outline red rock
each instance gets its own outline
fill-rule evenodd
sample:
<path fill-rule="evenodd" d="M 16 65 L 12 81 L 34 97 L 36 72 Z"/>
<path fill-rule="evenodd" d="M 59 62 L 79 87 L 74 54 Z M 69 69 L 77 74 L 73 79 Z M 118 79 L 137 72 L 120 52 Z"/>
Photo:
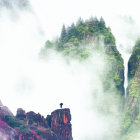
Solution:
<path fill-rule="evenodd" d="M 70 121 L 71 123 L 71 118 L 70 109 L 64 108 L 66 109 L 61 109 L 55 110 L 55 111 L 51 113 L 52 118 L 51 121 L 51 130 L 55 132 L 58 137 L 59 140 L 73 140 L 72 135 L 72 127 Z"/>
<path fill-rule="evenodd" d="M 50 116 L 49 114 L 46 119 L 41 115 L 39 113 L 37 114 L 32 111 L 31 111 L 27 113 L 23 109 L 19 108 L 17 111 L 16 117 L 12 116 L 12 117 L 10 121 L 12 122 L 13 121 L 16 125 L 19 121 L 20 122 L 17 126 L 16 128 L 15 126 L 8 124 L 10 123 L 6 121 L 6 115 L 10 115 L 12 113 L 9 113 L 8 108 L 3 106 L 1 102 L 0 103 L 0 140 L 5 140 L 3 139 L 10 140 L 73 140 L 72 136 L 72 132 L 71 119 L 70 109 L 64 108 L 66 109 L 59 109 L 52 112 Z M 30 124 L 29 122 L 30 120 Z"/>

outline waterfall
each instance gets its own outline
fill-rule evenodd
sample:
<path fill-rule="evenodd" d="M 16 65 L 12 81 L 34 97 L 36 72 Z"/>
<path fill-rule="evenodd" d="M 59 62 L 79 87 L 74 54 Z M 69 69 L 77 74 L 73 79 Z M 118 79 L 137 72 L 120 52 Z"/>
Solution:
<path fill-rule="evenodd" d="M 125 99 L 127 97 L 127 93 L 128 81 L 128 63 L 130 55 L 131 54 L 126 53 L 125 52 L 122 56 L 124 60 L 124 83 L 125 95 Z"/>
<path fill-rule="evenodd" d="M 126 98 L 127 97 L 127 93 L 128 81 L 128 62 L 131 55 L 132 49 L 134 45 L 134 43 L 130 42 L 128 44 L 120 45 L 118 48 L 119 51 L 122 56 L 122 57 L 124 61 L 124 89 L 125 93 L 124 97 Z M 123 47 L 126 46 L 128 47 Z M 129 44 L 131 45 L 128 45 Z"/>

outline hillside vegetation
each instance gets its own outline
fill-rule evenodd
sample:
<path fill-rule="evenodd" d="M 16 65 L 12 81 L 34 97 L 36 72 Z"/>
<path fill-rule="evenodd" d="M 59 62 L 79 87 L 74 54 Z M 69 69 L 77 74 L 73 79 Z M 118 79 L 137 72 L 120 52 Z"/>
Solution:
<path fill-rule="evenodd" d="M 104 90 L 106 91 L 110 90 L 112 85 L 114 85 L 117 90 L 117 91 L 120 95 L 124 95 L 124 86 L 123 88 L 124 80 L 124 71 L 123 60 L 119 52 L 116 47 L 115 39 L 111 31 L 110 27 L 106 27 L 105 20 L 101 17 L 99 21 L 95 16 L 95 18 L 91 17 L 90 19 L 86 20 L 85 21 L 80 18 L 76 23 L 76 24 L 72 23 L 72 25 L 67 27 L 64 24 L 61 31 L 60 37 L 54 41 L 51 41 L 47 40 L 45 46 L 41 51 L 41 56 L 44 57 L 46 56 L 49 49 L 53 49 L 59 52 L 66 58 L 72 58 L 81 61 L 87 60 L 90 57 L 96 52 L 100 53 L 104 58 L 104 62 L 106 63 L 106 71 L 104 75 L 103 82 Z"/>

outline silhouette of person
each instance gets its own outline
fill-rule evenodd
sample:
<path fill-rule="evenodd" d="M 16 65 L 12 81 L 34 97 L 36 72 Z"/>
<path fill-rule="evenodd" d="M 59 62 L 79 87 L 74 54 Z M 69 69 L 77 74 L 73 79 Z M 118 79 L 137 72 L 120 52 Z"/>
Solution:
<path fill-rule="evenodd" d="M 62 108 L 63 104 L 64 103 L 60 103 L 60 108 Z"/>

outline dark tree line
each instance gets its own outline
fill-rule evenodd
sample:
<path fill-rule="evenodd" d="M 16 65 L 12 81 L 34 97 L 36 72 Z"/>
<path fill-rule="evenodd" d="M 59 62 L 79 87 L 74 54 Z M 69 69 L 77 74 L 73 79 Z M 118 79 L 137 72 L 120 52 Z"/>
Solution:
<path fill-rule="evenodd" d="M 72 25 L 66 28 L 64 24 L 61 31 L 61 33 L 60 37 L 59 42 L 62 46 L 64 43 L 71 42 L 75 45 L 77 45 L 83 40 L 89 36 L 91 37 L 92 36 L 96 34 L 102 34 L 104 35 L 104 39 L 106 44 L 115 44 L 115 39 L 111 32 L 110 28 L 106 27 L 104 19 L 101 17 L 99 21 L 95 16 L 95 18 L 91 17 L 90 19 L 85 21 L 80 18 L 79 19 L 76 23 L 77 24 L 72 23 Z"/>

